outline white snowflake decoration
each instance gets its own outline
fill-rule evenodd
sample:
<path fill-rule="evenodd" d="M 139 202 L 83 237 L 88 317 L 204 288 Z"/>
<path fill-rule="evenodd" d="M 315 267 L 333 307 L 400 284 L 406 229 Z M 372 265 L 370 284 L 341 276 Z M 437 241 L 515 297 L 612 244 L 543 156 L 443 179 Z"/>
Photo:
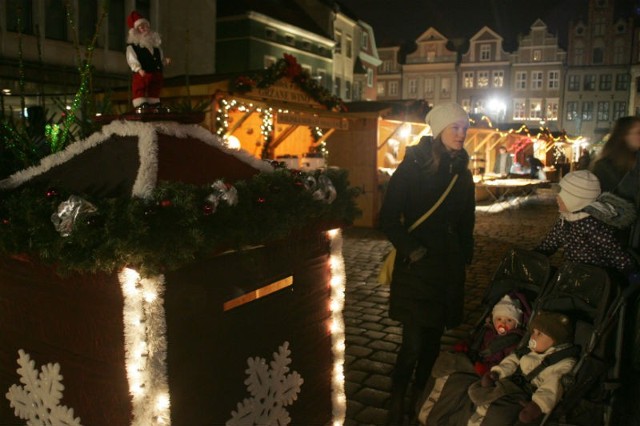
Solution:
<path fill-rule="evenodd" d="M 35 366 L 35 362 L 31 360 L 29 355 L 20 348 L 17 362 L 20 367 L 16 370 L 20 376 L 20 381 L 24 386 L 11 385 L 6 395 L 16 416 L 27 421 L 27 426 L 81 426 L 79 417 L 75 419 L 72 408 L 59 405 L 64 387 L 62 383 L 63 377 L 60 373 L 60 365 L 56 363 L 42 366 L 39 374 Z"/>
<path fill-rule="evenodd" d="M 304 379 L 295 371 L 287 375 L 290 370 L 288 366 L 291 362 L 289 346 L 289 342 L 285 341 L 273 355 L 273 359 L 268 366 L 264 358 L 248 358 L 247 362 L 249 368 L 245 371 L 249 377 L 244 382 L 253 398 L 246 398 L 237 405 L 237 410 L 231 412 L 232 418 L 226 422 L 226 426 L 243 426 L 260 425 L 281 426 L 288 425 L 291 421 L 288 411 L 284 407 L 290 405 L 296 400 Z"/>

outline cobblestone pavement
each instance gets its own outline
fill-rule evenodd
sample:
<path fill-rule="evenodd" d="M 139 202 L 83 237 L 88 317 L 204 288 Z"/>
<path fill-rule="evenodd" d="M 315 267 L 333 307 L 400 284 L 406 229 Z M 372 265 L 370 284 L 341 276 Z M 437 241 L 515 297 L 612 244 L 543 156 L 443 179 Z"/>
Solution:
<path fill-rule="evenodd" d="M 397 350 L 401 340 L 401 327 L 387 316 L 389 288 L 376 282 L 381 262 L 391 246 L 382 234 L 375 230 L 354 228 L 345 231 L 344 254 L 347 278 L 344 316 L 346 331 L 345 386 L 347 398 L 347 425 L 383 425 L 386 418 L 390 395 L 391 374 Z M 551 227 L 557 215 L 554 192 L 542 189 L 535 196 L 519 200 L 506 209 L 492 208 L 490 213 L 480 206 L 476 214 L 474 262 L 468 267 L 465 300 L 465 322 L 461 327 L 446 334 L 443 338 L 443 345 L 451 344 L 477 320 L 481 311 L 480 302 L 492 276 L 508 249 L 515 246 L 530 248 L 538 242 Z"/>

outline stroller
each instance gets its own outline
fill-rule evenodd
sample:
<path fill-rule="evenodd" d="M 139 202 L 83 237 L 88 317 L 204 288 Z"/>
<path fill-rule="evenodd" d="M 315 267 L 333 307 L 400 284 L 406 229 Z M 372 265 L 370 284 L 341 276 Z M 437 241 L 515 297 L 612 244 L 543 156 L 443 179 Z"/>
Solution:
<path fill-rule="evenodd" d="M 571 262 L 562 265 L 536 302 L 533 315 L 540 310 L 560 312 L 567 314 L 575 320 L 574 343 L 582 348 L 577 361 L 570 373 L 562 377 L 563 395 L 553 411 L 545 416 L 540 424 L 551 426 L 608 426 L 620 423 L 613 420 L 613 404 L 620 381 L 625 307 L 628 299 L 637 289 L 628 286 L 623 292 L 613 283 L 609 273 L 602 268 Z"/>
<path fill-rule="evenodd" d="M 457 408 L 464 403 L 465 395 L 464 389 L 472 382 L 478 379 L 480 372 L 469 367 L 479 359 L 497 362 L 520 343 L 523 332 L 511 333 L 495 338 L 488 346 L 483 348 L 484 338 L 488 328 L 486 318 L 490 317 L 493 307 L 506 295 L 519 300 L 523 311 L 522 323 L 527 324 L 531 306 L 549 280 L 551 273 L 551 268 L 548 258 L 540 253 L 517 248 L 509 250 L 499 265 L 482 300 L 482 310 L 479 318 L 463 340 L 466 347 L 462 350 L 458 349 L 454 352 L 465 352 L 460 363 L 458 355 L 451 352 L 443 352 L 434 365 L 433 375 L 416 407 L 420 424 L 425 425 L 428 419 L 432 420 L 436 418 L 440 421 L 453 422 L 456 417 L 465 415 Z"/>

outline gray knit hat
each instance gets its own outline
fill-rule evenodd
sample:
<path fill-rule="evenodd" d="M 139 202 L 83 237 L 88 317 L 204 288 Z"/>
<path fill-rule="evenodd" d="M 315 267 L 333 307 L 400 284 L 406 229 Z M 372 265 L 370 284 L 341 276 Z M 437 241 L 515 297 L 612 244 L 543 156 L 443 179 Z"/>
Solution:
<path fill-rule="evenodd" d="M 581 210 L 593 202 L 600 195 L 601 191 L 600 183 L 596 175 L 587 170 L 580 170 L 569 173 L 563 177 L 559 184 L 561 189 L 559 196 L 563 201 L 569 212 L 576 212 Z"/>

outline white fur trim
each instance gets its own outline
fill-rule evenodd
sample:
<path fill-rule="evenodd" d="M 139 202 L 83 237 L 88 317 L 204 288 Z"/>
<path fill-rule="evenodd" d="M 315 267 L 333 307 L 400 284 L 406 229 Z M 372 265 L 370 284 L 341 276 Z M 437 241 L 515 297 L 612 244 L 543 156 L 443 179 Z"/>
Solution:
<path fill-rule="evenodd" d="M 132 189 L 132 197 L 149 197 L 157 183 L 157 132 L 180 138 L 190 137 L 201 141 L 222 151 L 251 166 L 262 172 L 273 172 L 273 167 L 265 161 L 255 158 L 247 152 L 242 150 L 232 150 L 226 147 L 219 136 L 198 125 L 187 125 L 174 122 L 150 122 L 114 121 L 84 140 L 73 143 L 61 152 L 47 156 L 41 160 L 40 164 L 17 172 L 5 179 L 0 181 L 0 189 L 13 189 L 86 151 L 107 141 L 113 136 L 137 136 L 140 161 L 137 177 Z"/>

